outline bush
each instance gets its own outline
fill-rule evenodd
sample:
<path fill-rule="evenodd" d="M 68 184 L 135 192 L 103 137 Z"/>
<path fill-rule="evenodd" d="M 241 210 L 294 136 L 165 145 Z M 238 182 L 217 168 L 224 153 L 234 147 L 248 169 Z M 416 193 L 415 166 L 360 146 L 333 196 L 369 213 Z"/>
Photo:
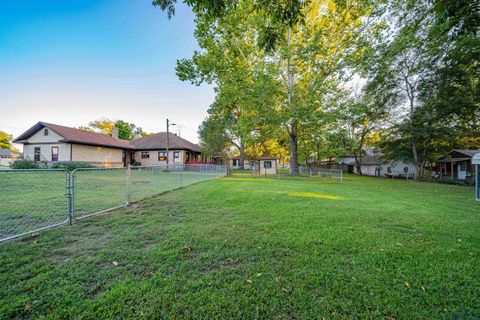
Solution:
<path fill-rule="evenodd" d="M 56 169 L 65 169 L 69 171 L 72 171 L 79 168 L 93 168 L 94 166 L 89 163 L 83 162 L 66 161 L 64 162 L 55 162 L 51 167 L 51 168 Z"/>
<path fill-rule="evenodd" d="M 48 164 L 45 162 L 37 162 L 27 159 L 18 159 L 11 163 L 11 168 L 14 169 L 38 169 L 47 168 Z"/>

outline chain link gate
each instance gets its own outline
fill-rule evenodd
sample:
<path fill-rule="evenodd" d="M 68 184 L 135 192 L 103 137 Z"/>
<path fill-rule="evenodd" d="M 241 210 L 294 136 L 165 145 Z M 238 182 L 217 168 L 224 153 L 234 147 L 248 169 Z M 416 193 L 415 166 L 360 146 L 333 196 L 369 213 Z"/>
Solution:
<path fill-rule="evenodd" d="M 62 169 L 29 169 L 25 170 L 0 170 L 0 242 L 9 240 L 72 222 L 70 213 L 72 204 L 70 194 L 70 173 Z"/>

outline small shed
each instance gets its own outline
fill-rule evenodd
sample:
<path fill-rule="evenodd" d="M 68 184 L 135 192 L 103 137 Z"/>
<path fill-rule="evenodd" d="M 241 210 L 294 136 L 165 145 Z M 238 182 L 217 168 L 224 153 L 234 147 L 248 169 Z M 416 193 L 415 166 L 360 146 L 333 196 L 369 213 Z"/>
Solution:
<path fill-rule="evenodd" d="M 276 174 L 277 170 L 277 167 L 278 159 L 274 157 L 260 157 L 262 158 L 257 158 L 257 162 L 256 160 L 258 170 L 257 172 L 263 175 L 271 175 Z"/>

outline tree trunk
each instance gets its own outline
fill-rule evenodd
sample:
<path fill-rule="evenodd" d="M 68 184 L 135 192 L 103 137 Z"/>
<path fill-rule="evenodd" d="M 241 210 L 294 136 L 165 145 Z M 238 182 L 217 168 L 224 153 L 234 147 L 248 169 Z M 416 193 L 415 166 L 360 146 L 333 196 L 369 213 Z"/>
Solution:
<path fill-rule="evenodd" d="M 422 180 L 423 176 L 423 162 L 419 160 L 417 146 L 415 141 L 412 141 L 412 151 L 415 167 L 415 174 L 414 178 L 417 182 L 418 181 Z"/>
<path fill-rule="evenodd" d="M 356 154 L 358 153 L 354 152 L 355 165 L 357 169 L 357 174 L 362 175 L 361 162 L 361 158 Z"/>
<path fill-rule="evenodd" d="M 290 175 L 294 176 L 298 176 L 299 175 L 298 164 L 298 139 L 296 127 L 296 121 L 294 120 L 291 124 L 288 131 L 289 138 L 290 152 Z"/>
<path fill-rule="evenodd" d="M 240 143 L 239 151 L 240 153 L 239 165 L 239 169 L 245 169 L 245 156 L 244 147 L 243 143 Z"/>

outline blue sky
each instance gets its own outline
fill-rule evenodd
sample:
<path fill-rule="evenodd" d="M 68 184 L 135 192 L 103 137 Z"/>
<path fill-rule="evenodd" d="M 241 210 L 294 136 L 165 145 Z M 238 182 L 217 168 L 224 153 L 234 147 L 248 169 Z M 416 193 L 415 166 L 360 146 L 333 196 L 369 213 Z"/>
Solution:
<path fill-rule="evenodd" d="M 179 6 L 175 17 L 169 20 L 164 12 L 152 6 L 150 0 L 119 0 L 113 1 L 93 0 L 22 0 L 0 0 L 0 130 L 18 135 L 38 121 L 43 121 L 72 126 L 83 125 L 94 119 L 105 117 L 133 122 L 149 132 L 164 131 L 167 117 L 178 124 L 183 137 L 197 141 L 196 129 L 206 115 L 206 111 L 214 96 L 212 88 L 208 86 L 197 87 L 179 80 L 175 74 L 176 59 L 190 57 L 197 46 L 193 36 L 194 16 L 188 7 Z"/>

